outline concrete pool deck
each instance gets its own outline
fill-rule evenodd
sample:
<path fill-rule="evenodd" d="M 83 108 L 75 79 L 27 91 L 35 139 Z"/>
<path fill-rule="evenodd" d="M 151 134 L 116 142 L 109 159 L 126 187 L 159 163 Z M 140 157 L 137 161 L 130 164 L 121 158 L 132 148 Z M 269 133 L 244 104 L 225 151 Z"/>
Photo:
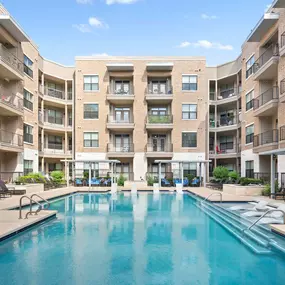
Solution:
<path fill-rule="evenodd" d="M 0 240 L 14 233 L 16 233 L 24 229 L 42 221 L 56 214 L 56 211 L 43 210 L 36 216 L 31 216 L 27 219 L 18 220 L 20 210 L 14 209 L 19 207 L 19 201 L 22 195 L 18 195 L 3 199 L 0 199 Z M 261 196 L 241 196 L 220 192 L 222 191 L 213 190 L 203 187 L 197 188 L 187 187 L 182 190 L 198 196 L 202 198 L 206 198 L 213 193 L 222 193 L 222 202 L 247 202 L 264 200 L 268 200 L 270 206 L 276 207 L 282 203 L 285 203 L 284 201 L 278 201 Z M 89 187 L 78 187 L 70 186 L 72 187 L 50 190 L 36 193 L 47 200 L 57 198 L 75 193 L 89 192 Z M 89 193 L 105 193 L 110 191 L 111 187 L 92 187 Z M 285 225 L 271 225 L 272 230 L 284 235 L 285 235 Z M 217 195 L 212 195 L 209 199 L 210 202 L 219 202 L 221 198 Z M 171 188 L 162 188 L 161 192 L 172 192 L 176 189 L 173 187 Z M 119 187 L 118 191 L 130 191 L 130 187 Z M 154 187 L 145 187 L 140 191 L 152 191 Z M 23 205 L 29 205 L 29 199 L 23 199 Z M 39 198 L 35 197 L 37 201 L 41 201 Z M 23 211 L 23 218 L 25 215 L 25 211 Z"/>

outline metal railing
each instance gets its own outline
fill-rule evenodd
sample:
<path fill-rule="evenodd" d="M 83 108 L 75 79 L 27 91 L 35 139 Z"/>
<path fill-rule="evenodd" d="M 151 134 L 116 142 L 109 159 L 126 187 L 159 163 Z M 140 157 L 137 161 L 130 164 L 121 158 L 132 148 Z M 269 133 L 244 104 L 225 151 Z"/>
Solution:
<path fill-rule="evenodd" d="M 254 134 L 253 146 L 256 147 L 267 144 L 274 143 L 278 143 L 278 130 L 276 129 L 274 129 L 272 130 L 255 135 Z"/>
<path fill-rule="evenodd" d="M 169 124 L 173 123 L 173 116 L 171 115 L 153 115 L 149 114 L 147 118 L 147 123 L 152 124 Z"/>
<path fill-rule="evenodd" d="M 109 143 L 107 146 L 108 153 L 109 152 L 121 152 L 125 153 L 134 152 L 134 145 L 131 143 L 124 144 L 120 144 L 116 145 L 116 144 Z"/>
<path fill-rule="evenodd" d="M 271 44 L 261 55 L 255 62 L 253 66 L 254 67 L 253 70 L 255 74 L 265 63 L 266 63 L 274 56 L 279 56 L 279 47 L 278 43 L 274 43 L 276 44 Z"/>
<path fill-rule="evenodd" d="M 110 95 L 127 96 L 133 96 L 134 94 L 134 89 L 133 84 L 130 83 L 127 88 L 124 89 L 123 86 L 121 89 L 117 89 L 115 88 L 115 84 L 112 84 L 108 86 L 107 93 Z"/>
<path fill-rule="evenodd" d="M 55 98 L 64 100 L 65 98 L 65 93 L 64 91 L 53 88 L 46 86 L 44 88 L 44 94 L 45 96 L 49 96 Z"/>
<path fill-rule="evenodd" d="M 239 120 L 237 116 L 227 116 L 229 117 L 224 117 L 219 119 L 217 122 L 217 127 L 221 127 L 235 125 L 239 123 Z"/>
<path fill-rule="evenodd" d="M 161 88 L 161 86 L 158 86 L 158 89 L 154 88 L 152 84 L 148 84 L 148 86 L 146 90 L 146 94 L 157 96 L 158 95 L 164 96 L 167 95 L 173 95 L 173 90 L 172 86 L 169 86 Z"/>
<path fill-rule="evenodd" d="M 4 91 L 1 87 L 0 92 L 0 103 L 2 103 L 6 105 L 16 109 L 20 111 L 23 111 L 23 98 L 17 95 L 7 91 Z"/>
<path fill-rule="evenodd" d="M 108 115 L 107 120 L 108 123 L 123 124 L 129 124 L 134 122 L 132 116 L 128 116 L 127 118 L 118 118 L 114 115 L 110 114 L 112 115 Z"/>
<path fill-rule="evenodd" d="M 281 34 L 280 43 L 280 48 L 283 48 L 285 45 L 285 31 Z"/>
<path fill-rule="evenodd" d="M 270 183 L 271 179 L 271 173 L 263 172 L 255 172 L 254 171 L 253 176 L 252 178 L 260 180 L 264 182 L 264 183 L 266 182 Z M 278 179 L 278 173 L 275 173 L 275 178 Z"/>
<path fill-rule="evenodd" d="M 0 54 L 1 60 L 7 64 L 22 75 L 23 75 L 23 62 L 15 55 L 10 52 L 4 45 L 0 44 Z"/>
<path fill-rule="evenodd" d="M 18 134 L 4 130 L 0 130 L 0 143 L 1 145 L 10 146 L 22 147 L 23 145 L 23 135 Z"/>
<path fill-rule="evenodd" d="M 19 177 L 23 176 L 23 172 L 16 172 L 2 171 L 4 172 L 0 172 L 0 179 L 6 182 L 6 181 L 8 182 L 12 182 L 16 181 Z"/>
<path fill-rule="evenodd" d="M 280 129 L 280 141 L 285 140 L 285 125 L 283 126 L 281 126 Z"/>
<path fill-rule="evenodd" d="M 217 99 L 220 100 L 230 98 L 236 96 L 237 96 L 238 92 L 238 88 L 234 87 L 229 89 L 223 90 L 222 89 L 219 93 L 219 95 Z"/>
<path fill-rule="evenodd" d="M 254 178 L 254 170 L 252 169 L 246 169 L 245 172 L 245 177 L 250 178 Z"/>
<path fill-rule="evenodd" d="M 212 193 L 205 198 L 205 199 L 201 201 L 201 203 L 204 202 L 208 201 L 209 198 L 213 196 L 217 196 L 216 195 L 220 196 L 220 203 L 222 203 L 222 193 L 216 192 L 214 193 Z"/>
<path fill-rule="evenodd" d="M 275 86 L 271 88 L 264 92 L 260 95 L 257 97 L 253 99 L 253 109 L 255 110 L 269 102 L 275 99 L 278 99 L 279 97 L 279 91 L 278 86 Z"/>
<path fill-rule="evenodd" d="M 146 145 L 146 151 L 149 152 L 172 152 L 173 150 L 173 144 L 169 143 L 163 144 L 156 144 L 150 143 Z"/>
<path fill-rule="evenodd" d="M 275 212 L 281 212 L 283 215 L 283 224 L 285 224 L 285 212 L 283 210 L 279 209 L 271 209 L 267 211 L 255 221 L 247 228 L 243 230 L 243 234 L 247 229 L 249 231 L 254 226 L 263 218 L 270 213 Z"/>

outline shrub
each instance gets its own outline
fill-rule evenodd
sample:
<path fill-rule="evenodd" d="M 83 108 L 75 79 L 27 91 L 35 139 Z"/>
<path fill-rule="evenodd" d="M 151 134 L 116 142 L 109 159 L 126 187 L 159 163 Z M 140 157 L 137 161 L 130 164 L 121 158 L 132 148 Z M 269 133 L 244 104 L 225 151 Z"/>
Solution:
<path fill-rule="evenodd" d="M 245 186 L 249 185 L 250 184 L 262 184 L 262 180 L 258 179 L 243 177 L 242 177 L 240 181 L 240 185 Z"/>
<path fill-rule="evenodd" d="M 270 196 L 271 192 L 271 189 L 270 184 L 266 184 L 263 190 L 262 191 L 262 195 L 265 196 Z"/>
<path fill-rule="evenodd" d="M 50 175 L 51 175 L 52 178 L 55 183 L 59 183 L 59 184 L 63 182 L 64 182 L 64 173 L 61 171 L 52 171 Z"/>
<path fill-rule="evenodd" d="M 39 173 L 29 173 L 28 175 L 22 176 L 17 179 L 17 183 L 27 184 L 28 183 L 44 183 L 46 182 L 44 176 Z"/>
<path fill-rule="evenodd" d="M 189 183 L 193 181 L 191 180 L 193 180 L 195 176 L 193 174 L 190 174 L 186 175 L 186 176 L 189 181 Z"/>
<path fill-rule="evenodd" d="M 121 173 L 120 175 L 117 182 L 118 186 L 124 186 L 124 181 L 125 183 L 126 179 Z"/>
<path fill-rule="evenodd" d="M 147 185 L 149 186 L 153 186 L 154 182 L 154 180 L 153 176 L 149 175 L 148 175 L 146 179 L 147 181 Z"/>
<path fill-rule="evenodd" d="M 238 172 L 234 171 L 230 172 L 229 172 L 228 176 L 232 179 L 230 180 L 236 180 L 240 177 L 239 176 Z"/>
<path fill-rule="evenodd" d="M 216 167 L 213 171 L 213 174 L 216 179 L 223 179 L 228 178 L 229 174 L 229 170 L 225 167 L 221 166 Z"/>

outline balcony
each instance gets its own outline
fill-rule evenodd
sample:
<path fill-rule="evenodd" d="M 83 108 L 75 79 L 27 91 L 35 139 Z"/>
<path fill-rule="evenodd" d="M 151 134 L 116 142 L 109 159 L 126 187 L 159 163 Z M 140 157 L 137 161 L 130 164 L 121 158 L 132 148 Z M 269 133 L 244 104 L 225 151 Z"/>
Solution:
<path fill-rule="evenodd" d="M 72 152 L 68 151 L 65 152 L 63 144 L 59 144 L 51 143 L 48 142 L 47 145 L 46 143 L 42 152 L 42 147 L 40 143 L 39 146 L 40 154 L 45 157 L 63 157 L 70 156 Z"/>
<path fill-rule="evenodd" d="M 285 125 L 280 127 L 279 140 L 279 148 L 285 148 Z"/>
<path fill-rule="evenodd" d="M 22 152 L 23 150 L 23 137 L 22 135 L 11 132 L 4 130 L 0 130 L 0 150 L 3 151 Z"/>
<path fill-rule="evenodd" d="M 285 79 L 284 79 L 280 81 L 280 95 L 279 102 L 281 103 L 285 103 Z"/>
<path fill-rule="evenodd" d="M 170 144 L 158 144 L 150 143 L 146 145 L 146 157 L 155 157 L 159 158 L 168 157 L 172 157 L 173 155 L 173 145 L 169 143 Z"/>
<path fill-rule="evenodd" d="M 108 115 L 107 120 L 107 129 L 114 130 L 133 130 L 134 128 L 134 124 L 133 119 L 128 117 L 126 118 L 124 118 L 120 119 L 115 117 L 117 116 L 113 115 Z"/>
<path fill-rule="evenodd" d="M 171 115 L 152 115 L 150 114 L 147 116 L 146 129 L 165 130 L 169 130 L 173 129 L 173 116 Z"/>
<path fill-rule="evenodd" d="M 228 131 L 237 129 L 239 127 L 240 121 L 238 117 L 239 116 L 226 116 L 228 117 L 223 117 L 218 120 L 216 124 L 214 119 L 210 119 L 209 125 L 211 130 L 220 132 L 224 131 Z"/>
<path fill-rule="evenodd" d="M 22 98 L 18 95 L 12 93 L 8 91 L 3 88 L 0 88 L 0 115 L 7 116 L 22 116 L 23 114 L 23 98 Z"/>
<path fill-rule="evenodd" d="M 169 103 L 172 101 L 173 97 L 173 89 L 171 86 L 167 87 L 163 85 L 163 87 L 161 86 L 154 87 L 150 82 L 146 90 L 146 99 L 149 103 L 162 102 Z"/>
<path fill-rule="evenodd" d="M 254 136 L 253 143 L 253 150 L 255 153 L 273 150 L 277 148 L 278 148 L 278 130 L 276 129 L 272 129 L 274 130 L 267 131 Z"/>
<path fill-rule="evenodd" d="M 56 130 L 65 131 L 65 121 L 63 116 L 61 117 L 59 117 L 49 116 L 47 112 L 43 112 L 45 113 L 43 115 L 42 112 L 39 112 L 38 116 L 39 124 L 43 126 L 46 129 Z M 71 128 L 70 126 L 69 128 Z M 68 129 L 68 126 L 67 127 Z"/>
<path fill-rule="evenodd" d="M 223 90 L 220 91 L 218 96 L 217 99 L 217 104 L 222 104 L 232 102 L 237 100 L 237 97 L 240 93 L 240 87 L 238 88 L 234 87 L 229 89 Z"/>
<path fill-rule="evenodd" d="M 124 144 L 125 143 L 117 144 L 109 143 L 107 146 L 107 156 L 110 157 L 134 157 L 134 146 L 132 143 L 128 143 Z"/>
<path fill-rule="evenodd" d="M 256 117 L 267 116 L 271 116 L 277 112 L 278 108 L 279 95 L 279 91 L 278 87 L 274 87 L 269 89 L 256 98 L 253 99 L 253 104 L 254 116 Z"/>
<path fill-rule="evenodd" d="M 278 44 L 272 44 L 267 49 L 255 62 L 253 66 L 254 76 L 254 80 L 272 80 L 277 77 L 278 73 L 279 50 Z"/>
<path fill-rule="evenodd" d="M 240 144 L 235 142 L 236 143 L 230 142 L 232 143 L 218 143 L 218 147 L 215 149 L 214 150 L 214 146 L 210 147 L 209 154 L 210 158 L 220 158 L 218 159 L 227 158 L 233 158 L 238 157 L 241 155 L 240 152 Z"/>
<path fill-rule="evenodd" d="M 65 91 L 56 89 L 46 86 L 40 86 L 40 92 L 44 95 L 44 99 L 56 103 L 66 103 L 65 96 Z"/>
<path fill-rule="evenodd" d="M 280 47 L 279 54 L 280 52 L 280 57 L 284 57 L 285 55 L 285 33 L 284 31 L 281 35 L 280 40 Z"/>
<path fill-rule="evenodd" d="M 15 55 L 10 52 L 4 45 L 0 44 L 0 70 L 1 78 L 4 78 L 10 80 L 22 80 L 24 75 L 23 70 L 23 62 Z"/>
<path fill-rule="evenodd" d="M 134 89 L 132 84 L 129 84 L 128 87 L 123 90 L 124 89 L 115 89 L 115 87 L 114 85 L 110 85 L 108 88 L 107 93 L 107 99 L 110 103 L 115 104 L 132 104 L 134 100 Z"/>

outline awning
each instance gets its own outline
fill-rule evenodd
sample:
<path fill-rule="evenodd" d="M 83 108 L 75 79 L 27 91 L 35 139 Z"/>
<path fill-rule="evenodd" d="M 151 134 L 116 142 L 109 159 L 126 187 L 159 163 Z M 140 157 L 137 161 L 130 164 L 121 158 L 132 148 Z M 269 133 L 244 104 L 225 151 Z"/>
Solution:
<path fill-rule="evenodd" d="M 148 71 L 171 71 L 173 68 L 174 64 L 170 62 L 159 62 L 155 63 L 147 63 L 146 67 Z"/>
<path fill-rule="evenodd" d="M 134 65 L 131 63 L 108 63 L 110 64 L 106 64 L 106 66 L 109 72 L 110 71 L 133 71 L 134 69 Z"/>
<path fill-rule="evenodd" d="M 285 148 L 281 149 L 276 149 L 268 151 L 258 153 L 260 154 L 258 155 L 285 155 Z"/>

